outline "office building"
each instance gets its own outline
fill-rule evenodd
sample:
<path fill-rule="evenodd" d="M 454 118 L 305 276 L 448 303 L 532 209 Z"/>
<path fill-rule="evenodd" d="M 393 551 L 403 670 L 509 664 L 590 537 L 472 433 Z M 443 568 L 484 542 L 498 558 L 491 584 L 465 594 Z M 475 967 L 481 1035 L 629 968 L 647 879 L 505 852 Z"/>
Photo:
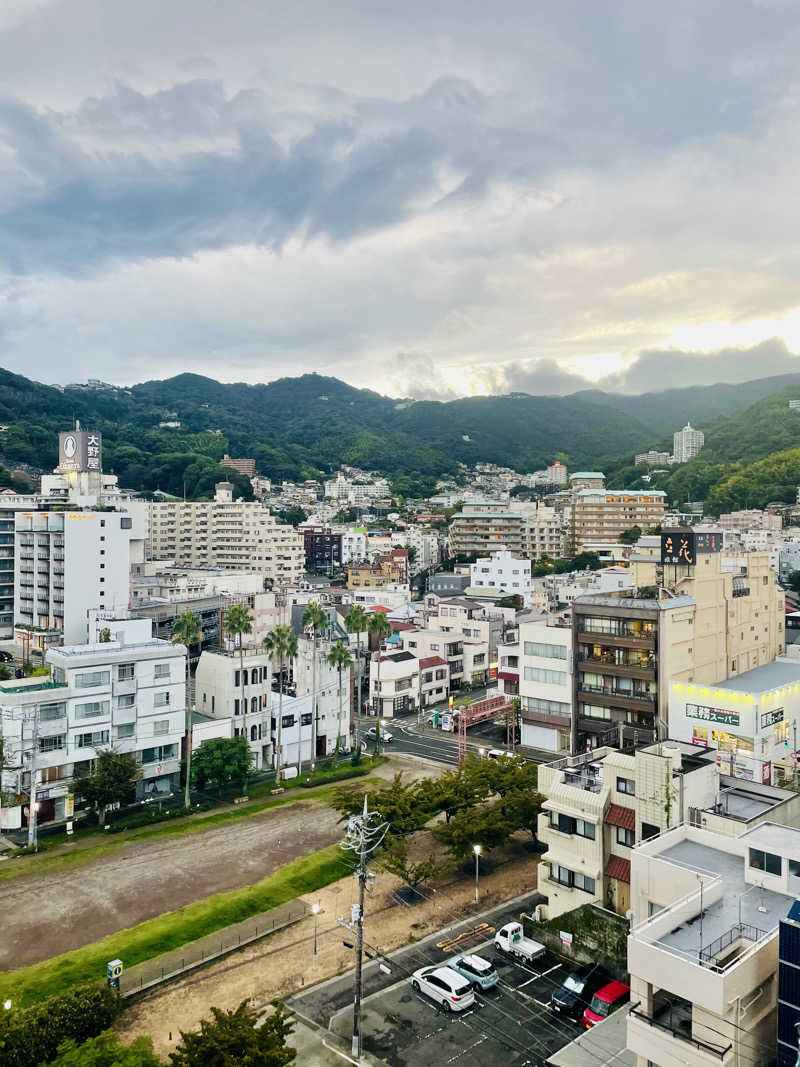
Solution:
<path fill-rule="evenodd" d="M 331 532 L 330 529 L 305 527 L 302 531 L 304 546 L 306 569 L 312 573 L 318 573 L 329 574 L 340 569 L 343 562 L 343 534 Z"/>
<path fill-rule="evenodd" d="M 688 422 L 684 428 L 674 433 L 673 438 L 673 454 L 675 463 L 684 463 L 698 455 L 704 446 L 704 432 L 692 428 Z"/>
<path fill-rule="evenodd" d="M 18 512 L 15 517 L 15 626 L 19 643 L 25 643 L 20 631 L 27 629 L 33 647 L 42 648 L 47 642 L 47 633 L 69 645 L 84 643 L 88 637 L 88 613 L 99 609 L 119 614 L 128 607 L 131 516 L 118 512 L 67 511 L 63 512 Z"/>
<path fill-rule="evenodd" d="M 217 485 L 214 501 L 189 503 L 180 501 L 150 503 L 150 530 L 149 553 L 151 558 L 172 560 L 178 564 L 218 566 L 225 569 L 256 571 L 276 586 L 290 586 L 302 583 L 305 565 L 305 556 L 302 536 L 292 527 L 279 523 L 260 502 L 234 501 L 232 484 L 224 482 Z"/>

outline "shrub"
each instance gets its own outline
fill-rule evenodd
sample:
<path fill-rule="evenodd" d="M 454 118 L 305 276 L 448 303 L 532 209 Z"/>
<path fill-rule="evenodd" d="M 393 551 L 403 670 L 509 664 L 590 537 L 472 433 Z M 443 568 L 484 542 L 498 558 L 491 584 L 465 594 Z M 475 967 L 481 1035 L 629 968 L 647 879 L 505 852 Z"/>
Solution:
<path fill-rule="evenodd" d="M 79 1044 L 109 1028 L 121 1010 L 120 998 L 116 992 L 104 986 L 92 983 L 80 986 L 23 1010 L 4 1011 L 0 1016 L 0 1061 L 4 1067 L 38 1067 L 56 1057 L 59 1045 L 70 1038 Z"/>

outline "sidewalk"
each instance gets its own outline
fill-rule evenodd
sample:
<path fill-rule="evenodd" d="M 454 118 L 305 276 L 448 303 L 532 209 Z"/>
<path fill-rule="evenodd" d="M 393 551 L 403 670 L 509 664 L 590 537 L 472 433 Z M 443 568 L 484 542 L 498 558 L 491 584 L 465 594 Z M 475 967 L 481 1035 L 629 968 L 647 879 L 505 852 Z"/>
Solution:
<path fill-rule="evenodd" d="M 134 996 L 155 988 L 196 968 L 204 965 L 240 948 L 299 921 L 308 913 L 307 905 L 301 900 L 294 900 L 276 908 L 227 927 L 152 959 L 124 970 L 120 980 L 120 995 L 124 998 Z"/>

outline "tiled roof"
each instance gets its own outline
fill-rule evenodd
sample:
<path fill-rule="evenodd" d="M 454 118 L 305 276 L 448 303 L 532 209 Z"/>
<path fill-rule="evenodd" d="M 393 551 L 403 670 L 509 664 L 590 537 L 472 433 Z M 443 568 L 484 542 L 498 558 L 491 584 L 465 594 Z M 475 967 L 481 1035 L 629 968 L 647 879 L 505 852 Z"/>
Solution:
<path fill-rule="evenodd" d="M 617 879 L 619 881 L 630 884 L 630 861 L 617 856 L 611 856 L 608 860 L 605 870 L 606 876 Z"/>
<path fill-rule="evenodd" d="M 438 656 L 431 656 L 431 657 L 420 658 L 419 665 L 422 670 L 437 666 L 446 666 L 447 664 L 445 660 Z"/>
<path fill-rule="evenodd" d="M 620 805 L 612 804 L 607 813 L 605 819 L 606 824 L 621 827 L 630 830 L 635 830 L 635 813 L 633 809 L 627 808 Z"/>

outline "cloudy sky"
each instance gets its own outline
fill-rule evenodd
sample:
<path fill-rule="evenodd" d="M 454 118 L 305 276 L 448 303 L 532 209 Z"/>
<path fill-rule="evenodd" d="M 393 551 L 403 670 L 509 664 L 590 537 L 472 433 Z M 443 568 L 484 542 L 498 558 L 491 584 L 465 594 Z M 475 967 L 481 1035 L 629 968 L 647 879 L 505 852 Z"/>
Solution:
<path fill-rule="evenodd" d="M 800 67 L 800 5 L 791 0 L 518 0 L 514 2 L 350 0 L 284 3 L 256 0 L 3 0 L 0 4 L 0 366 L 58 383 L 94 376 L 122 384 L 191 370 L 227 380 L 263 381 L 313 370 L 391 394 L 424 396 L 513 391 L 562 393 L 591 384 L 632 392 L 697 382 L 734 381 L 800 369 Z"/>

